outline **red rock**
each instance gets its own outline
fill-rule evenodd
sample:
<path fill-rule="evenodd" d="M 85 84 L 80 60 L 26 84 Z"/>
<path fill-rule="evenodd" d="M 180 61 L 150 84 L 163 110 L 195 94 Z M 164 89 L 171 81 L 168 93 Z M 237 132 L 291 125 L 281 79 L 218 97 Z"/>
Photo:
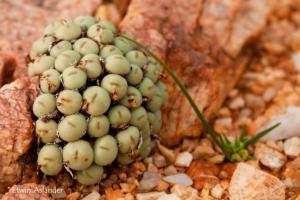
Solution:
<path fill-rule="evenodd" d="M 216 185 L 218 182 L 219 184 L 219 180 L 217 176 L 218 175 L 220 170 L 218 166 L 214 164 L 209 162 L 199 161 L 193 161 L 189 168 L 188 167 L 187 173 L 193 180 L 194 181 L 194 185 L 193 185 L 196 189 L 200 189 L 206 184 Z"/>
<path fill-rule="evenodd" d="M 167 63 L 186 86 L 192 97 L 204 113 L 206 117 L 212 116 L 222 103 L 240 76 L 248 59 L 243 56 L 248 53 L 240 51 L 248 41 L 256 36 L 264 26 L 271 9 L 268 0 L 252 0 L 245 3 L 242 1 L 226 1 L 218 0 L 212 1 L 186 0 L 164 1 L 140 0 L 132 0 L 125 17 L 119 26 L 122 31 L 133 35 L 138 41 L 142 42 Z M 183 137 L 190 136 L 198 136 L 201 134 L 202 126 L 188 102 L 172 80 L 167 79 L 169 86 L 169 93 L 171 101 L 165 106 L 165 111 L 163 114 L 163 119 L 164 125 L 159 135 L 163 144 L 172 145 L 178 144 Z M 171 121 L 173 123 L 165 123 Z"/>
<path fill-rule="evenodd" d="M 123 197 L 123 195 L 120 189 L 114 190 L 111 188 L 107 188 L 106 190 L 105 188 L 106 200 L 117 200 L 122 197 Z"/>
<path fill-rule="evenodd" d="M 287 186 L 288 187 L 295 188 L 299 188 L 300 191 L 300 157 L 298 157 L 292 161 L 288 162 L 285 167 L 282 174 L 284 181 Z"/>

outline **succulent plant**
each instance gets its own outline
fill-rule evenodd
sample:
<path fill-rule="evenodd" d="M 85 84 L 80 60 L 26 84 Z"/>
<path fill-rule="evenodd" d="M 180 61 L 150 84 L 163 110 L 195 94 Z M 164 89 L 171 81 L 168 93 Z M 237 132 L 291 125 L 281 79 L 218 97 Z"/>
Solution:
<path fill-rule="evenodd" d="M 38 167 L 46 175 L 56 175 L 65 168 L 73 171 L 78 182 L 85 185 L 92 185 L 97 183 L 101 180 L 106 166 L 116 163 L 124 165 L 129 164 L 139 157 L 144 158 L 151 152 L 151 134 L 157 133 L 161 126 L 161 118 L 160 109 L 163 103 L 167 101 L 168 93 L 166 87 L 160 80 L 162 71 L 160 64 L 133 43 L 119 35 L 114 25 L 108 21 L 99 21 L 90 16 L 79 16 L 72 21 L 60 20 L 47 26 L 42 37 L 33 43 L 30 53 L 31 62 L 28 69 L 29 76 L 39 76 L 41 93 L 35 100 L 32 109 L 36 118 L 35 129 L 38 140 Z"/>

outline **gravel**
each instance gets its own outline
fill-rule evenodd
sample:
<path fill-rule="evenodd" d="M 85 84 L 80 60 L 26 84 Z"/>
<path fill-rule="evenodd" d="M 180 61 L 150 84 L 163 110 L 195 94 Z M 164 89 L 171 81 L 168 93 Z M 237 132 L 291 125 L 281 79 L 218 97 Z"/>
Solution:
<path fill-rule="evenodd" d="M 186 174 L 184 173 L 177 173 L 179 174 L 167 176 L 162 179 L 167 182 L 172 184 L 176 184 L 184 186 L 191 186 L 193 184 L 193 180 Z"/>
<path fill-rule="evenodd" d="M 193 159 L 193 155 L 189 152 L 183 152 L 179 154 L 176 159 L 175 164 L 176 166 L 183 167 L 189 167 Z"/>
<path fill-rule="evenodd" d="M 254 157 L 260 161 L 263 165 L 269 168 L 274 170 L 278 170 L 281 168 L 282 168 L 286 161 L 286 156 L 279 152 L 274 149 L 271 148 L 264 144 L 260 143 L 259 142 L 256 146 Z"/>
<path fill-rule="evenodd" d="M 293 137 L 291 138 L 286 140 L 283 145 L 284 153 L 288 156 L 292 157 L 296 157 L 300 155 L 300 138 L 298 137 Z"/>
<path fill-rule="evenodd" d="M 165 195 L 160 196 L 157 200 L 183 200 L 175 194 L 167 194 Z"/>
<path fill-rule="evenodd" d="M 139 190 L 137 191 L 141 191 L 146 192 L 151 190 L 155 187 L 157 186 L 161 179 L 160 175 L 156 172 L 145 172 L 143 175 L 143 177 L 139 183 L 139 185 L 137 189 Z"/>

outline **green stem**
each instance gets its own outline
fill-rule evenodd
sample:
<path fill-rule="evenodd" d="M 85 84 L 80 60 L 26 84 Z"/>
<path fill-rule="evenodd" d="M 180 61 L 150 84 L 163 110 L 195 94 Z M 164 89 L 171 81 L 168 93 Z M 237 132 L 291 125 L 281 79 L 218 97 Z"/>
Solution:
<path fill-rule="evenodd" d="M 180 89 L 191 105 L 196 114 L 201 121 L 204 127 L 208 133 L 211 137 L 214 143 L 218 145 L 222 150 L 226 157 L 228 156 L 226 148 L 220 142 L 217 135 L 211 126 L 209 125 L 204 116 L 198 108 L 198 107 L 190 95 L 185 87 L 172 71 L 169 66 L 162 61 L 153 53 L 144 46 L 143 45 L 128 37 L 123 35 L 120 35 L 120 37 L 122 37 L 137 45 L 137 46 L 141 48 L 147 53 L 153 57 L 156 61 L 160 63 L 172 78 L 176 83 Z"/>

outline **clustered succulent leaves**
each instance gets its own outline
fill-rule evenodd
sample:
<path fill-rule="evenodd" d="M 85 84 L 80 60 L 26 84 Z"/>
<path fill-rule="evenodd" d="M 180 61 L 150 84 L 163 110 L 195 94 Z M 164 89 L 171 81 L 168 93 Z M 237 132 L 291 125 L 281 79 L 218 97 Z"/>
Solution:
<path fill-rule="evenodd" d="M 72 21 L 60 20 L 47 26 L 42 37 L 33 43 L 29 56 L 31 61 L 28 70 L 29 76 L 39 76 L 41 94 L 35 99 L 32 109 L 36 117 L 35 130 L 40 148 L 37 161 L 39 169 L 46 175 L 53 176 L 59 174 L 64 167 L 75 174 L 77 181 L 86 185 L 91 185 L 100 181 L 104 171 L 104 167 L 108 166 L 115 162 L 125 165 L 129 164 L 139 157 L 144 158 L 151 152 L 151 134 L 159 132 L 161 125 L 161 113 L 160 109 L 163 103 L 167 101 L 168 95 L 166 86 L 161 82 L 162 70 L 160 64 L 132 42 L 117 34 L 115 26 L 110 22 L 103 20 L 98 20 L 89 16 L 79 16 Z"/>
<path fill-rule="evenodd" d="M 231 162 L 248 160 L 252 158 L 248 151 L 248 146 L 256 142 L 261 138 L 281 124 L 277 123 L 274 125 L 261 131 L 253 136 L 249 138 L 246 137 L 247 127 L 248 126 L 244 126 L 239 136 L 234 141 L 230 141 L 226 135 L 221 133 L 217 133 L 209 124 L 205 117 L 200 110 L 197 105 L 192 98 L 185 87 L 182 83 L 173 72 L 169 66 L 160 59 L 147 48 L 140 43 L 124 35 L 120 36 L 131 42 L 135 44 L 146 52 L 147 54 L 152 56 L 167 72 L 172 78 L 178 86 L 184 95 L 191 105 L 198 118 L 207 132 L 211 138 L 214 144 L 218 146 L 222 151 L 226 159 Z"/>

